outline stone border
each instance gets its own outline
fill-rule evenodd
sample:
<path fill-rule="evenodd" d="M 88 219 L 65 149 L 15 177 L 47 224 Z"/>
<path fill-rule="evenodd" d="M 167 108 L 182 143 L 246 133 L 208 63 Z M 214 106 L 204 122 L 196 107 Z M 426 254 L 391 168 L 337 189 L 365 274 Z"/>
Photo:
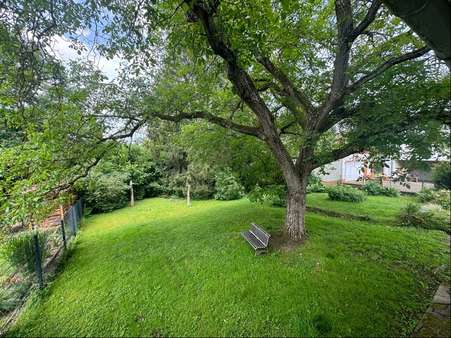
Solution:
<path fill-rule="evenodd" d="M 451 337 L 451 322 L 450 318 L 451 314 L 450 299 L 450 289 L 449 285 L 441 284 L 434 295 L 432 303 L 428 308 L 426 312 L 412 334 L 412 337 Z"/>
<path fill-rule="evenodd" d="M 434 296 L 431 304 L 413 332 L 411 337 L 451 337 L 451 316 L 450 293 L 450 286 L 444 281 L 438 288 Z M 451 242 L 451 237 L 449 234 L 447 239 L 448 249 L 447 253 L 450 254 Z"/>

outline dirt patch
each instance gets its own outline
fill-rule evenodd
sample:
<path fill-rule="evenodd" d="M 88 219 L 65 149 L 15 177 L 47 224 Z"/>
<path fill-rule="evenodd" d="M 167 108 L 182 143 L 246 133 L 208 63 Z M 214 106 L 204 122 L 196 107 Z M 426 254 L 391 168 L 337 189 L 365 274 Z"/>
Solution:
<path fill-rule="evenodd" d="M 307 233 L 302 240 L 298 241 L 294 241 L 289 238 L 287 234 L 283 232 L 278 232 L 280 233 L 271 234 L 270 245 L 270 249 L 273 250 L 279 250 L 283 252 L 289 252 L 294 250 L 303 244 L 308 237 Z"/>

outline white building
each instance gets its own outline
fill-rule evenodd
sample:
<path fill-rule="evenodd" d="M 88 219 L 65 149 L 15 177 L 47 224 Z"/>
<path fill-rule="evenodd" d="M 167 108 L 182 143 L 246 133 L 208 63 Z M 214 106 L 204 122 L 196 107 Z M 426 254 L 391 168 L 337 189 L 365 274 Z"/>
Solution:
<path fill-rule="evenodd" d="M 324 168 L 318 168 L 314 170 L 314 174 L 322 179 L 323 183 L 330 184 L 355 182 L 364 179 L 372 179 L 378 172 L 375 170 L 366 166 L 366 162 L 367 154 L 354 154 L 330 163 L 324 166 Z M 435 163 L 443 161 L 449 161 L 448 157 L 444 156 L 434 156 L 425 160 L 425 168 L 411 169 L 409 171 L 409 177 L 411 181 L 431 182 L 431 172 L 430 170 Z M 385 161 L 383 166 L 379 169 L 379 174 L 387 180 L 392 177 L 401 169 L 406 167 L 406 160 L 396 160 L 393 159 Z"/>
<path fill-rule="evenodd" d="M 365 155 L 355 154 L 346 157 L 342 159 L 332 162 L 326 165 L 322 168 L 318 168 L 314 170 L 314 174 L 322 179 L 323 182 L 327 184 L 342 183 L 356 181 L 360 178 L 364 176 L 367 169 L 364 164 L 365 164 Z"/>

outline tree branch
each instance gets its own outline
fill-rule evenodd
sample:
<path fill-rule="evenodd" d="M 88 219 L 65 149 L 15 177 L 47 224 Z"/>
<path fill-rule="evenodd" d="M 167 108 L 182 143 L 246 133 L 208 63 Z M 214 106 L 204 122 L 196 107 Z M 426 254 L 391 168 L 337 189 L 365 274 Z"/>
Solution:
<path fill-rule="evenodd" d="M 365 17 L 357 26 L 351 33 L 348 38 L 350 41 L 354 41 L 359 35 L 363 33 L 366 29 L 375 19 L 378 11 L 382 4 L 381 0 L 373 0 L 371 5 Z"/>
<path fill-rule="evenodd" d="M 280 128 L 279 135 L 285 134 L 289 133 L 286 131 L 291 127 L 296 124 L 296 121 L 291 121 Z"/>
<path fill-rule="evenodd" d="M 331 87 L 329 94 L 324 104 L 320 107 L 319 114 L 316 123 L 316 130 L 323 124 L 330 111 L 333 110 L 342 99 L 347 80 L 346 74 L 349 63 L 349 58 L 352 42 L 348 39 L 353 29 L 353 23 L 351 3 L 350 0 L 335 0 L 335 9 L 337 21 L 337 28 L 338 32 L 337 37 L 338 43 L 335 55 L 333 75 Z"/>
<path fill-rule="evenodd" d="M 372 80 L 384 72 L 388 69 L 396 65 L 406 61 L 412 60 L 419 57 L 423 56 L 431 50 L 429 47 L 425 46 L 424 47 L 402 55 L 397 57 L 392 58 L 381 64 L 376 69 L 369 73 L 350 85 L 344 88 L 341 95 L 335 103 L 335 108 L 333 105 L 325 106 L 321 109 L 321 113 L 317 121 L 316 130 L 323 131 L 329 129 L 332 125 L 338 122 L 344 118 L 350 116 L 348 115 L 341 118 L 339 115 L 334 116 L 339 118 L 338 120 L 330 119 L 331 117 L 330 111 L 338 111 L 341 109 L 339 104 L 342 99 L 344 95 L 352 93 L 366 83 Z"/>
<path fill-rule="evenodd" d="M 346 157 L 350 155 L 364 151 L 365 149 L 362 145 L 358 145 L 354 143 L 350 144 L 347 144 L 340 148 L 332 151 L 326 156 L 325 156 L 321 159 L 316 160 L 313 164 L 313 169 L 317 168 L 329 163 Z"/>
<path fill-rule="evenodd" d="M 312 104 L 305 94 L 296 88 L 288 77 L 280 68 L 276 67 L 268 57 L 258 57 L 258 62 L 263 65 L 266 70 L 278 80 L 283 87 L 285 94 L 293 98 L 300 105 L 304 108 L 307 113 L 310 113 L 314 111 L 314 108 Z"/>
<path fill-rule="evenodd" d="M 204 119 L 210 122 L 225 128 L 231 129 L 238 132 L 257 137 L 258 138 L 263 139 L 263 135 L 261 129 L 256 127 L 238 124 L 230 120 L 219 117 L 210 113 L 199 111 L 188 113 L 184 112 L 180 112 L 175 115 L 169 115 L 156 112 L 151 113 L 151 115 L 160 118 L 160 119 L 175 122 L 179 122 L 183 120 L 200 119 Z"/>
<path fill-rule="evenodd" d="M 354 91 L 360 87 L 367 82 L 370 81 L 378 76 L 388 69 L 396 65 L 406 61 L 415 59 L 424 55 L 431 50 L 429 47 L 425 46 L 424 47 L 402 55 L 397 57 L 392 58 L 380 65 L 374 70 L 370 73 L 364 76 L 352 84 L 346 87 L 345 92 L 350 93 Z"/>
<path fill-rule="evenodd" d="M 117 132 L 110 135 L 102 138 L 98 140 L 98 144 L 109 140 L 115 140 L 124 139 L 133 136 L 136 131 L 143 126 L 146 122 L 147 121 L 143 120 L 141 121 L 140 121 L 131 128 L 128 132 L 124 133 L 121 132 L 124 130 L 117 131 Z"/>
<path fill-rule="evenodd" d="M 228 78 L 233 85 L 240 97 L 256 116 L 261 125 L 261 137 L 268 145 L 280 165 L 286 180 L 290 182 L 294 182 L 299 179 L 294 170 L 294 163 L 288 151 L 281 140 L 273 120 L 272 114 L 265 102 L 259 94 L 254 82 L 247 72 L 240 64 L 237 56 L 227 42 L 222 32 L 224 30 L 217 28 L 217 23 L 213 18 L 216 7 L 211 8 L 203 1 L 184 0 L 189 7 L 188 16 L 194 16 L 202 25 L 209 44 L 213 52 L 224 60 L 227 67 L 227 72 Z"/>

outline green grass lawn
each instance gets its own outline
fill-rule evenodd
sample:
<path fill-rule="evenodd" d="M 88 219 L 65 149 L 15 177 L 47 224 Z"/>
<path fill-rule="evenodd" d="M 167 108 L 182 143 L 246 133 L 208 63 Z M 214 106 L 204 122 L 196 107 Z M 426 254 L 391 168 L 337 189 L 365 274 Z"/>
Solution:
<path fill-rule="evenodd" d="M 267 256 L 255 256 L 239 233 L 254 221 L 275 232 L 283 222 L 284 209 L 252 204 L 246 200 L 230 201 L 195 201 L 190 209 L 182 201 L 157 198 L 138 202 L 135 207 L 87 218 L 83 229 L 80 233 L 73 253 L 59 277 L 38 297 L 33 298 L 9 334 L 17 336 L 147 336 L 151 335 L 200 336 L 236 335 L 255 336 L 304 336 L 311 335 L 348 336 L 393 336 L 409 334 L 427 306 L 439 280 L 436 268 L 447 264 L 445 234 L 441 232 L 411 229 L 339 219 L 311 213 L 306 218 L 310 238 L 304 245 L 290 252 L 271 251 Z"/>
<path fill-rule="evenodd" d="M 401 208 L 410 203 L 416 202 L 416 198 L 412 196 L 402 195 L 398 197 L 372 196 L 368 196 L 364 202 L 359 203 L 355 203 L 339 201 L 335 201 L 328 199 L 327 193 L 312 193 L 307 195 L 307 205 L 320 208 L 344 213 L 353 215 L 368 216 L 373 220 L 382 224 L 395 223 L 395 219 Z"/>

